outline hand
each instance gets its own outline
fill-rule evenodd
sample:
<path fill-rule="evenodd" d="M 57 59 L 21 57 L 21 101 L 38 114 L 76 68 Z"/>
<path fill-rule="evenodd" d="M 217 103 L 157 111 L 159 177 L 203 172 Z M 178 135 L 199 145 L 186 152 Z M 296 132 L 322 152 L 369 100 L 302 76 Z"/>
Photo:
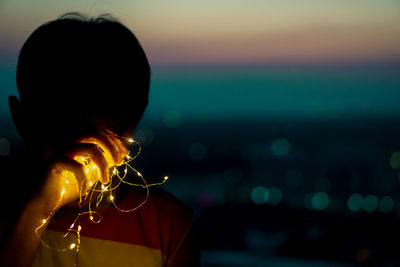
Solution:
<path fill-rule="evenodd" d="M 98 180 L 105 185 L 109 182 L 109 169 L 113 166 L 122 164 L 124 159 L 128 154 L 127 148 L 122 144 L 121 140 L 107 133 L 101 133 L 82 138 L 73 143 L 62 151 L 60 151 L 49 156 L 44 182 L 36 195 L 36 199 L 43 205 L 44 213 L 49 215 L 59 208 L 78 199 L 86 194 L 88 189 Z"/>

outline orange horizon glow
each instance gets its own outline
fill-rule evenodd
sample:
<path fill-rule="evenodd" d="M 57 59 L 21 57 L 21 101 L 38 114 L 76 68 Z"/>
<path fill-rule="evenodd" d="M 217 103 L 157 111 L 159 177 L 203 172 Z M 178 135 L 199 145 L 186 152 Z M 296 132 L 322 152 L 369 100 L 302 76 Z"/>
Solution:
<path fill-rule="evenodd" d="M 150 0 L 139 3 L 132 1 L 115 1 L 111 2 L 91 1 L 83 3 L 79 1 L 57 2 L 46 0 L 35 1 L 35 5 L 27 0 L 7 1 L 0 3 L 0 58 L 16 58 L 19 50 L 25 40 L 37 26 L 66 12 L 74 10 L 95 15 L 108 12 L 116 17 L 136 34 L 147 54 L 151 64 L 159 65 L 180 64 L 244 64 L 283 63 L 292 62 L 296 63 L 341 61 L 348 62 L 400 59 L 400 2 L 386 0 L 376 1 L 355 0 L 350 2 L 342 0 L 331 2 L 312 0 L 297 1 L 293 0 L 246 1 L 242 0 L 226 1 L 228 0 L 194 2 L 175 0 L 170 1 Z"/>

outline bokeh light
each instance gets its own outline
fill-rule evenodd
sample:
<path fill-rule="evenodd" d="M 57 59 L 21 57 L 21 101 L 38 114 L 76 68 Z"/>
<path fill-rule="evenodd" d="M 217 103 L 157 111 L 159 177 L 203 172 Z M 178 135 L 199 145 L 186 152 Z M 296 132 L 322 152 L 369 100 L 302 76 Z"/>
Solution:
<path fill-rule="evenodd" d="M 372 194 L 368 195 L 367 195 L 364 200 L 363 205 L 364 210 L 368 212 L 372 212 L 376 210 L 378 206 L 379 202 L 378 197 Z"/>
<path fill-rule="evenodd" d="M 395 169 L 399 169 L 400 167 L 400 151 L 396 151 L 392 153 L 390 160 L 391 167 Z"/>
<path fill-rule="evenodd" d="M 180 127 L 182 123 L 182 116 L 179 112 L 173 111 L 169 111 L 164 114 L 163 121 L 164 125 L 169 128 L 175 129 Z"/>
<path fill-rule="evenodd" d="M 379 206 L 379 210 L 383 213 L 388 213 L 392 211 L 394 206 L 394 202 L 392 197 L 388 196 L 383 196 L 381 200 Z"/>
<path fill-rule="evenodd" d="M 258 186 L 254 188 L 253 188 L 250 196 L 252 201 L 256 204 L 264 204 L 266 202 L 265 199 L 265 194 L 267 191 L 268 190 L 264 187 L 262 186 Z"/>
<path fill-rule="evenodd" d="M 348 198 L 347 202 L 347 206 L 349 210 L 354 212 L 358 211 L 362 208 L 363 204 L 363 198 L 360 194 L 356 193 L 354 193 Z"/>
<path fill-rule="evenodd" d="M 274 154 L 278 156 L 284 156 L 288 154 L 290 150 L 291 147 L 289 142 L 287 139 L 283 138 L 278 138 L 273 141 L 271 145 L 271 149 Z"/>
<path fill-rule="evenodd" d="M 150 128 L 144 127 L 143 128 L 139 128 L 135 130 L 134 138 L 142 145 L 149 145 L 153 142 L 154 138 L 154 133 Z"/>
<path fill-rule="evenodd" d="M 312 198 L 312 204 L 313 208 L 318 210 L 322 210 L 326 209 L 329 205 L 330 201 L 329 197 L 326 193 L 322 192 L 317 192 Z"/>
<path fill-rule="evenodd" d="M 188 151 L 191 158 L 196 161 L 202 160 L 206 157 L 207 153 L 207 149 L 203 144 L 199 143 L 192 143 L 189 147 L 189 151 Z"/>
<path fill-rule="evenodd" d="M 269 193 L 268 204 L 272 205 L 276 205 L 280 203 L 282 199 L 283 195 L 281 190 L 275 187 L 272 187 L 268 189 Z M 266 198 L 266 195 L 264 195 L 264 198 Z"/>

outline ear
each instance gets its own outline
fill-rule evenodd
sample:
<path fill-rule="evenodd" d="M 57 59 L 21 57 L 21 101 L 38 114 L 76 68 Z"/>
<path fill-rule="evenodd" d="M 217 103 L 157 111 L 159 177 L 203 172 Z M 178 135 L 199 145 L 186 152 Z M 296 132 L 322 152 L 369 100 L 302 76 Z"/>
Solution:
<path fill-rule="evenodd" d="M 23 106 L 22 102 L 15 96 L 11 95 L 8 99 L 9 100 L 9 104 L 11 115 L 17 130 L 21 137 L 24 137 L 25 133 L 24 107 Z"/>

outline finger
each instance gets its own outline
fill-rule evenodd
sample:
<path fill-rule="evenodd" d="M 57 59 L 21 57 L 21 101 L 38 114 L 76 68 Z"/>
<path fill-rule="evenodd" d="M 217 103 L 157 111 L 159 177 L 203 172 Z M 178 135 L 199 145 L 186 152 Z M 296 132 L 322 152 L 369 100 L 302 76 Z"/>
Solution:
<path fill-rule="evenodd" d="M 123 159 L 128 153 L 128 151 L 119 139 L 115 138 L 112 138 L 112 136 L 107 135 L 99 133 L 99 134 L 92 136 L 79 139 L 78 142 L 83 143 L 90 143 L 99 145 L 105 152 L 107 161 L 112 165 L 118 165 L 122 164 L 123 160 Z"/>
<path fill-rule="evenodd" d="M 116 163 L 118 163 L 115 165 L 120 165 L 122 164 L 125 157 L 129 154 L 129 150 L 128 149 L 122 141 L 122 140 L 116 137 L 111 134 L 108 134 L 106 135 L 109 140 L 111 140 L 112 143 L 116 145 L 119 151 L 118 156 Z"/>
<path fill-rule="evenodd" d="M 108 171 L 110 167 L 110 165 L 107 161 L 104 155 L 102 150 L 100 149 L 98 145 L 90 143 L 76 143 L 68 149 L 65 153 L 65 155 L 66 155 L 72 159 L 77 156 L 82 157 L 87 157 L 89 158 L 99 167 L 100 171 L 100 178 L 99 176 L 100 181 L 104 184 L 109 182 L 109 175 Z"/>
<path fill-rule="evenodd" d="M 73 181 L 71 181 L 71 177 L 65 176 L 68 174 L 64 171 L 68 171 L 73 174 L 77 182 L 76 187 L 76 193 L 80 193 L 81 195 L 85 195 L 87 190 L 87 185 L 86 176 L 84 172 L 84 165 L 74 160 L 67 157 L 58 157 L 55 161 L 52 169 L 58 171 L 65 179 L 65 186 L 73 185 Z"/>

